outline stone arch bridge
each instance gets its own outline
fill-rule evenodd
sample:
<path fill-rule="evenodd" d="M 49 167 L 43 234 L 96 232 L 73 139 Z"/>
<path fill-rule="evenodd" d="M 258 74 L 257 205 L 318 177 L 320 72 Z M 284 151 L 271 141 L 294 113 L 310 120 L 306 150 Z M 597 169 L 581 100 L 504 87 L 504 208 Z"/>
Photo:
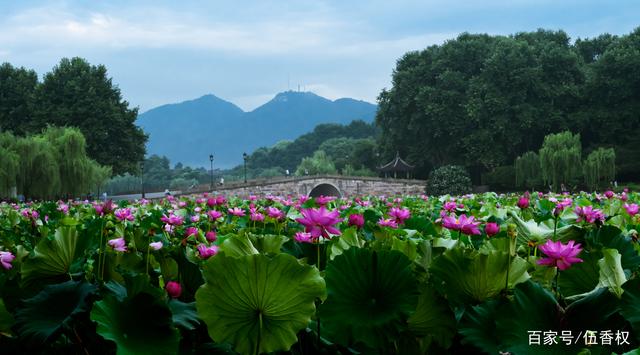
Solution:
<path fill-rule="evenodd" d="M 242 182 L 215 186 L 212 192 L 217 194 L 247 196 L 252 195 L 277 195 L 281 196 L 292 195 L 306 195 L 314 197 L 319 195 L 345 197 L 363 195 L 418 195 L 424 193 L 426 181 L 422 180 L 415 180 L 369 177 L 360 177 L 324 175 L 320 176 L 309 176 L 254 180 L 250 180 L 246 184 Z"/>

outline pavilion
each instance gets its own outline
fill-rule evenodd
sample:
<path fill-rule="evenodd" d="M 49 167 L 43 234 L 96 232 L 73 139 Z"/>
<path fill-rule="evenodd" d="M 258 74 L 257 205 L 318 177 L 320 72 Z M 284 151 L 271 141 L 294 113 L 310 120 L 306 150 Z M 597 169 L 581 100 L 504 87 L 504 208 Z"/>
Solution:
<path fill-rule="evenodd" d="M 398 176 L 403 176 L 408 179 L 411 178 L 411 173 L 415 166 L 411 165 L 402 159 L 400 157 L 399 152 L 397 152 L 395 157 L 393 160 L 377 169 L 381 173 L 383 173 L 385 178 L 392 176 L 394 178 L 398 178 Z"/>

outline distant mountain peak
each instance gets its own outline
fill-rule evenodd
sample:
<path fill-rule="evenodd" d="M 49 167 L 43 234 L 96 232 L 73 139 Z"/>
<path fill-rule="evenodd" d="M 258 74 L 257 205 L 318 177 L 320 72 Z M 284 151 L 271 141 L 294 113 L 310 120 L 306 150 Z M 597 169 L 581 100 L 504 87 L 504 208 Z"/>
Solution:
<path fill-rule="evenodd" d="M 363 101 L 343 98 L 333 101 L 308 91 L 288 91 L 277 93 L 269 102 L 247 113 L 232 103 L 211 94 L 207 94 L 192 100 L 156 107 L 139 115 L 137 122 L 149 136 L 147 147 L 147 155 L 155 154 L 168 156 L 172 165 L 180 162 L 188 166 L 202 166 L 208 163 L 207 157 L 212 153 L 217 157 L 215 161 L 216 167 L 224 168 L 237 165 L 242 160 L 242 153 L 264 146 L 270 146 L 282 140 L 292 140 L 305 133 L 312 131 L 318 124 L 329 123 L 347 124 L 358 119 L 370 122 L 374 119 L 377 106 Z M 182 137 L 189 137 L 187 145 L 183 139 L 175 139 L 178 135 Z"/>

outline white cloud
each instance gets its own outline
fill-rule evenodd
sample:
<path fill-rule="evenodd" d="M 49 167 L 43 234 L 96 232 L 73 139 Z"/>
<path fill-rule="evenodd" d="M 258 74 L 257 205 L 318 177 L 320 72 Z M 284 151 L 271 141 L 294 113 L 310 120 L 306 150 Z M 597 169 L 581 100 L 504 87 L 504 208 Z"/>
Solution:
<path fill-rule="evenodd" d="M 284 54 L 311 55 L 363 55 L 369 53 L 423 48 L 427 44 L 440 42 L 452 34 L 439 34 L 393 39 L 371 39 L 367 33 L 369 29 L 359 23 L 338 20 L 329 16 L 309 14 L 295 18 L 286 17 L 277 19 L 246 22 L 231 19 L 224 21 L 212 21 L 191 13 L 184 13 L 156 8 L 127 9 L 127 12 L 87 12 L 57 7 L 31 8 L 8 17 L 5 21 L 0 23 L 0 48 L 14 48 L 23 51 L 33 48 L 63 48 L 69 50 L 119 50 L 132 48 L 185 49 L 212 51 L 244 55 L 280 55 Z"/>

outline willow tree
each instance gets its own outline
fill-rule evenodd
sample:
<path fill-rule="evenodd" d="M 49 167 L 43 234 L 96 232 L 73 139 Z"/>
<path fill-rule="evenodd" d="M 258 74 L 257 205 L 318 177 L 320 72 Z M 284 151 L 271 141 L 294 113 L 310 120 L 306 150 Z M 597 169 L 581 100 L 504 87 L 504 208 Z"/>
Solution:
<path fill-rule="evenodd" d="M 313 157 L 307 157 L 303 158 L 300 164 L 297 168 L 295 174 L 299 176 L 307 174 L 313 175 L 320 174 L 336 174 L 337 172 L 335 165 L 328 155 L 322 150 L 318 150 L 314 152 Z"/>
<path fill-rule="evenodd" d="M 542 178 L 545 184 L 550 184 L 554 190 L 558 190 L 561 184 L 576 183 L 581 174 L 581 148 L 580 135 L 566 131 L 561 133 L 547 135 L 544 139 L 542 147 L 539 151 L 540 165 Z"/>
<path fill-rule="evenodd" d="M 516 187 L 532 188 L 540 184 L 540 160 L 538 154 L 532 151 L 530 151 L 515 159 Z"/>
<path fill-rule="evenodd" d="M 588 187 L 595 190 L 597 187 L 606 185 L 606 183 L 614 180 L 616 169 L 615 162 L 616 156 L 613 148 L 599 148 L 596 150 L 592 151 L 584 161 L 583 168 L 584 180 Z"/>
<path fill-rule="evenodd" d="M 102 191 L 112 174 L 112 168 L 108 166 L 104 166 L 97 163 L 95 160 L 89 159 L 88 161 L 88 165 L 90 173 L 89 183 L 90 185 L 90 190 L 95 191 L 99 195 Z"/>
<path fill-rule="evenodd" d="M 9 197 L 13 194 L 13 190 L 16 185 L 16 178 L 18 173 L 19 163 L 19 156 L 11 150 L 15 143 L 15 137 L 10 133 L 4 133 L 0 132 L 0 197 Z"/>
<path fill-rule="evenodd" d="M 28 198 L 46 198 L 56 196 L 57 194 L 60 182 L 58 163 L 54 146 L 47 140 L 40 136 L 31 136 L 33 137 L 20 138 L 16 141 L 14 152 L 19 155 L 20 159 L 17 178 L 17 191 Z"/>
<path fill-rule="evenodd" d="M 62 128 L 49 126 L 42 135 L 46 140 L 52 144 L 59 171 L 60 182 L 58 191 L 60 195 L 67 196 L 77 196 L 87 193 L 91 186 L 91 180 L 93 173 L 92 167 L 86 152 L 86 140 L 78 128 Z"/>

